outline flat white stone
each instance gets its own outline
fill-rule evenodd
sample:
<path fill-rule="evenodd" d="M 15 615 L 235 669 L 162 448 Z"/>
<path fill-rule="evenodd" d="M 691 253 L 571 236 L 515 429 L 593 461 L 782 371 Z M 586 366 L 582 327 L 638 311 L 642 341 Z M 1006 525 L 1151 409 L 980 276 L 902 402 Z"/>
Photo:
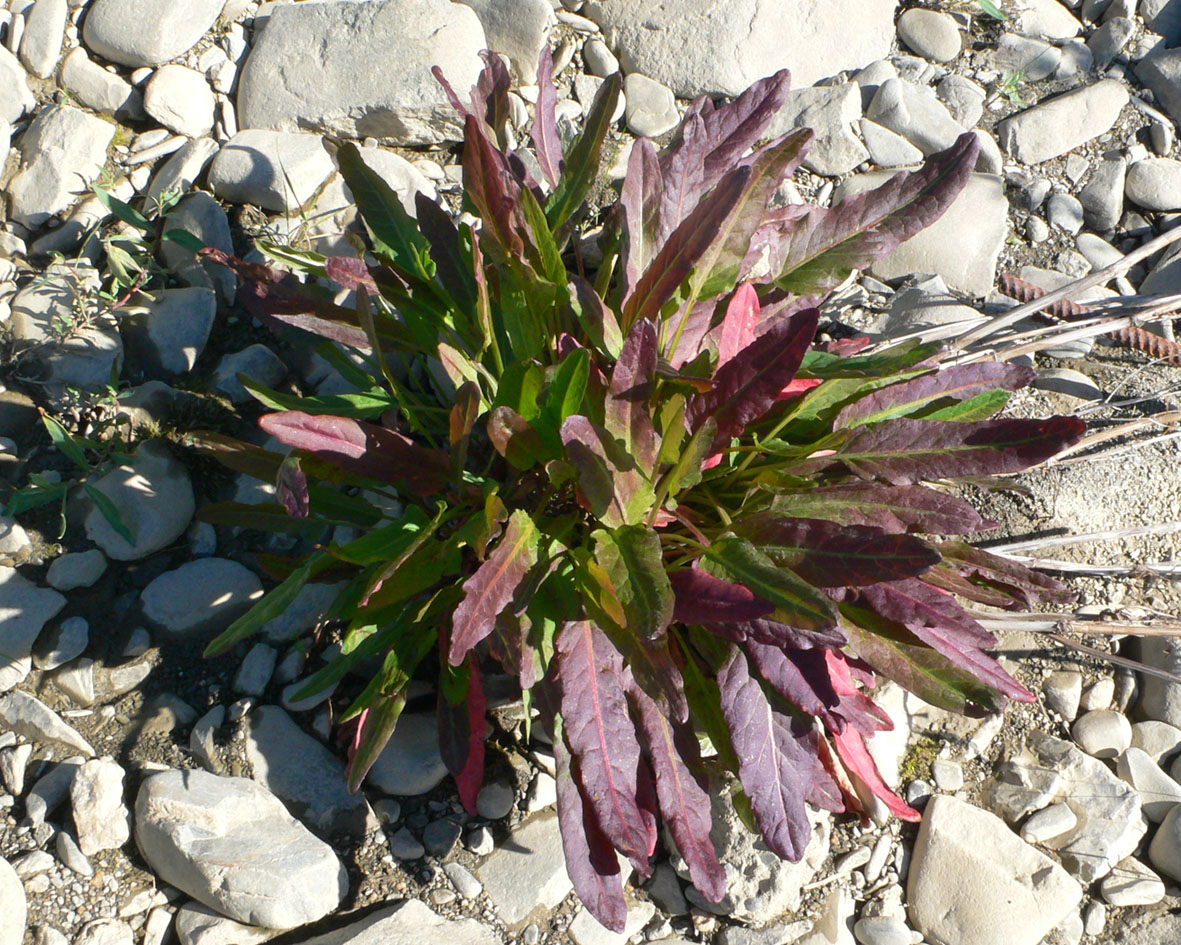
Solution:
<path fill-rule="evenodd" d="M 261 583 L 255 574 L 237 562 L 226 559 L 209 557 L 191 561 L 154 579 L 142 592 L 141 599 L 145 618 L 168 633 L 177 634 L 199 633 L 224 629 L 263 595 Z"/>
<path fill-rule="evenodd" d="M 144 87 L 143 102 L 145 111 L 165 127 L 177 133 L 196 138 L 208 134 L 213 128 L 215 101 L 212 90 L 201 73 L 179 65 L 171 64 L 158 68 Z"/>
<path fill-rule="evenodd" d="M 509 842 L 492 853 L 479 867 L 478 874 L 496 913 L 507 925 L 514 925 L 523 921 L 537 908 L 554 909 L 571 889 L 572 885 L 566 871 L 561 838 L 556 815 L 545 813 L 531 819 L 514 830 Z"/>
<path fill-rule="evenodd" d="M 48 569 L 46 580 L 49 585 L 58 591 L 67 591 L 92 586 L 106 570 L 107 560 L 99 549 L 91 549 L 85 552 L 68 553 L 55 558 Z"/>
<path fill-rule="evenodd" d="M 79 848 L 84 855 L 91 856 L 104 850 L 119 849 L 130 837 L 130 813 L 123 802 L 124 769 L 111 759 L 92 759 L 84 764 L 75 775 L 70 788 L 71 803 Z"/>
<path fill-rule="evenodd" d="M 407 900 L 396 905 L 375 911 L 361 920 L 317 936 L 293 940 L 292 945 L 422 945 L 436 942 L 451 945 L 502 945 L 502 940 L 494 930 L 475 920 L 466 918 L 454 920 L 441 917 L 422 902 L 415 900 Z"/>
<path fill-rule="evenodd" d="M 1166 893 L 1165 885 L 1157 874 L 1135 858 L 1130 857 L 1117 864 L 1110 874 L 1104 878 L 1100 886 L 1102 898 L 1111 905 L 1119 907 L 1152 905 L 1162 900 Z"/>
<path fill-rule="evenodd" d="M 57 743 L 80 752 L 89 757 L 94 756 L 94 749 L 79 733 L 48 706 L 35 697 L 19 689 L 0 696 L 0 726 L 38 744 Z"/>
<path fill-rule="evenodd" d="M 256 129 L 241 131 L 221 148 L 209 168 L 209 189 L 217 196 L 231 203 L 248 203 L 277 212 L 293 210 L 307 203 L 334 170 L 334 166 L 318 135 Z"/>
<path fill-rule="evenodd" d="M 1129 99 L 1128 89 L 1121 81 L 1105 78 L 1096 84 L 1076 89 L 1048 99 L 999 123 L 997 129 L 1001 144 L 1005 151 L 1023 163 L 1037 164 L 1065 154 L 1110 130 Z"/>
<path fill-rule="evenodd" d="M 6 859 L 0 857 L 0 945 L 20 945 L 24 940 L 27 918 L 27 902 L 24 886 L 21 879 Z"/>
<path fill-rule="evenodd" d="M 226 0 L 95 0 L 89 6 L 83 29 L 83 42 L 92 51 L 111 62 L 130 67 L 153 66 L 169 61 L 190 49 L 212 26 L 225 5 Z"/>

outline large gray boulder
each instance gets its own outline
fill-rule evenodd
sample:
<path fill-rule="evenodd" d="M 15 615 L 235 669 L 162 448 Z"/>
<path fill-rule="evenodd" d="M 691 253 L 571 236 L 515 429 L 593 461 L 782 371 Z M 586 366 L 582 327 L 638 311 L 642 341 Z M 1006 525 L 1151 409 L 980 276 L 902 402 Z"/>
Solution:
<path fill-rule="evenodd" d="M 331 848 L 294 819 L 275 796 L 249 779 L 220 777 L 201 771 L 170 770 L 152 775 L 143 782 L 135 804 L 135 836 L 138 847 L 155 874 L 219 913 L 247 924 L 283 929 L 312 923 L 337 908 L 348 889 L 347 871 Z"/>
<path fill-rule="evenodd" d="M 91 51 L 112 62 L 130 67 L 153 66 L 167 62 L 189 50 L 213 25 L 225 4 L 225 0 L 96 0 L 89 7 L 84 23 L 83 38 L 85 44 Z"/>
<path fill-rule="evenodd" d="M 438 66 L 457 93 L 465 99 L 482 66 L 478 53 L 487 43 L 477 14 L 470 7 L 445 0 L 371 0 L 363 3 L 341 2 L 287 4 L 275 7 L 240 76 L 237 104 L 240 128 L 327 132 L 353 138 L 374 137 L 394 145 L 428 145 L 461 138 L 462 124 L 430 68 Z"/>
<path fill-rule="evenodd" d="M 689 98 L 702 94 L 737 95 L 758 79 L 788 67 L 792 72 L 794 88 L 802 88 L 847 69 L 859 68 L 888 54 L 894 34 L 895 0 L 829 0 L 823 3 L 800 3 L 795 0 L 733 0 L 724 4 L 711 0 L 589 0 L 582 12 L 598 23 L 627 73 L 637 71 L 670 87 L 677 96 Z M 855 28 L 833 29 L 840 23 L 855 24 Z"/>

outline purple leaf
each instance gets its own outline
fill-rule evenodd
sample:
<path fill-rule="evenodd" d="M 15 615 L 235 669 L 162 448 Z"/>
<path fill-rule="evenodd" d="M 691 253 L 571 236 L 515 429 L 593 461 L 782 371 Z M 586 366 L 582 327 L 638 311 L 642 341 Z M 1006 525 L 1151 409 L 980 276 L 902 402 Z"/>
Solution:
<path fill-rule="evenodd" d="M 650 475 L 655 465 L 658 447 L 656 431 L 649 410 L 649 405 L 657 362 L 657 333 L 655 325 L 647 318 L 633 324 L 611 375 L 609 394 L 605 404 L 604 426 L 609 433 L 622 443 L 625 450 L 636 462 L 641 469 Z"/>
<path fill-rule="evenodd" d="M 912 577 L 922 574 L 942 558 L 937 550 L 919 538 L 902 534 L 889 534 L 873 526 L 842 525 L 821 519 L 789 518 L 769 512 L 756 514 L 736 524 L 736 531 L 753 541 L 779 564 L 789 567 L 814 586 L 857 586 Z"/>
<path fill-rule="evenodd" d="M 463 165 L 465 194 L 471 201 L 483 222 L 482 236 L 491 240 L 502 259 L 521 259 L 525 248 L 521 234 L 527 227 L 519 196 L 520 186 L 512 177 L 503 154 L 489 141 L 478 120 L 470 114 L 465 120 L 465 143 Z"/>
<path fill-rule="evenodd" d="M 465 595 L 453 613 L 449 661 L 452 666 L 459 666 L 473 647 L 492 632 L 498 615 L 513 601 L 517 590 L 537 561 L 538 533 L 532 518 L 523 510 L 517 509 L 511 516 L 499 543 L 475 572 L 463 585 Z"/>
<path fill-rule="evenodd" d="M 276 497 L 291 517 L 307 518 L 310 510 L 308 482 L 297 457 L 288 456 L 281 464 L 276 484 Z"/>
<path fill-rule="evenodd" d="M 752 240 L 744 268 L 747 272 L 768 251 L 772 274 L 782 274 L 774 281 L 797 295 L 822 294 L 837 286 L 854 268 L 865 268 L 938 219 L 957 197 L 973 171 L 980 143 L 973 133 L 965 133 L 948 149 L 931 157 L 919 171 L 901 172 L 874 190 L 848 198 L 833 208 L 810 207 L 801 215 L 794 208 L 784 215 L 784 222 L 771 221 L 760 228 Z"/>
<path fill-rule="evenodd" d="M 1076 417 L 1061 416 L 1034 420 L 1008 418 L 966 423 L 951 421 L 900 419 L 854 429 L 829 460 L 837 460 L 861 478 L 882 480 L 894 485 L 909 485 L 923 480 L 1004 474 L 1021 471 L 1038 464 L 1078 441 L 1086 430 L 1085 422 Z M 822 468 L 828 463 L 822 458 L 794 466 L 792 471 L 806 472 L 811 468 Z"/>
<path fill-rule="evenodd" d="M 613 356 L 618 356 L 622 350 L 624 340 L 614 313 L 603 301 L 589 281 L 577 276 L 571 276 L 571 283 L 574 287 L 578 305 L 577 315 L 593 346 Z"/>
<path fill-rule="evenodd" d="M 655 776 L 655 784 L 661 812 L 681 856 L 687 863 L 694 886 L 711 902 L 720 902 L 726 894 L 726 873 L 719 861 L 710 834 L 712 826 L 711 805 L 706 779 L 702 775 L 698 744 L 692 728 L 686 724 L 673 725 L 657 705 L 639 687 L 631 686 L 628 694 L 637 712 L 639 726 Z"/>
<path fill-rule="evenodd" d="M 561 685 L 561 707 L 567 740 L 578 762 L 579 779 L 587 800 L 606 838 L 644 872 L 657 838 L 655 817 L 638 802 L 641 752 L 625 699 L 622 657 L 603 632 L 586 620 L 567 623 L 557 634 L 556 647 Z"/>
<path fill-rule="evenodd" d="M 284 444 L 303 450 L 347 472 L 386 482 L 400 484 L 423 496 L 433 495 L 441 489 L 449 477 L 449 462 L 446 453 L 422 447 L 400 434 L 382 427 L 348 418 L 328 415 L 313 415 L 295 411 L 263 415 L 258 421 L 261 428 Z"/>
<path fill-rule="evenodd" d="M 674 298 L 677 290 L 711 248 L 730 217 L 737 212 L 739 202 L 753 173 L 748 166 L 731 171 L 692 211 L 669 237 L 637 282 L 635 290 L 623 308 L 624 327 L 644 318 L 659 319 L 662 308 Z"/>
<path fill-rule="evenodd" d="M 699 204 L 709 188 L 705 184 L 705 159 L 709 150 L 709 132 L 701 116 L 691 107 L 683 119 L 679 131 L 679 141 L 671 151 L 662 152 L 659 157 L 657 188 L 654 197 L 658 197 L 659 205 L 652 218 L 656 228 L 652 248 L 648 253 L 649 258 L 653 258 L 664 249 L 671 236 Z"/>
<path fill-rule="evenodd" d="M 995 646 L 995 638 L 967 615 L 951 596 L 913 579 L 906 581 L 874 585 L 861 589 L 861 601 L 875 613 L 903 625 L 922 641 L 1003 694 L 1019 701 L 1031 701 L 1034 697 L 1018 683 L 993 659 L 982 652 L 982 647 Z"/>
<path fill-rule="evenodd" d="M 569 460 L 579 471 L 579 485 L 588 500 L 592 513 L 606 525 L 613 528 L 626 524 L 637 524 L 650 509 L 654 495 L 651 487 L 630 456 L 614 448 L 612 438 L 602 429 L 582 415 L 571 415 L 562 423 L 561 435 Z"/>
<path fill-rule="evenodd" d="M 543 43 L 537 75 L 538 96 L 532 133 L 534 148 L 542 172 L 551 188 L 557 185 L 563 167 L 563 152 L 556 126 L 556 110 L 557 96 L 553 81 L 553 59 L 548 43 Z"/>
<path fill-rule="evenodd" d="M 961 540 L 946 540 L 935 545 L 948 563 L 965 576 L 981 580 L 993 587 L 998 587 L 1027 606 L 1040 601 L 1062 603 L 1067 603 L 1076 599 L 1076 595 L 1064 584 L 1008 558 L 996 555 L 970 545 Z"/>
<path fill-rule="evenodd" d="M 610 531 L 597 529 L 593 534 L 596 561 L 608 574 L 614 586 L 614 592 L 624 611 L 627 630 L 642 639 L 651 640 L 662 635 L 671 621 L 673 614 L 673 590 L 664 566 L 660 536 L 647 526 L 620 526 Z"/>
<path fill-rule="evenodd" d="M 766 617 L 775 610 L 773 605 L 759 598 L 745 586 L 720 579 L 700 569 L 691 568 L 672 572 L 668 576 L 676 598 L 672 619 L 685 624 L 731 624 Z"/>
<path fill-rule="evenodd" d="M 761 618 L 730 624 L 715 623 L 706 625 L 708 630 L 737 642 L 751 640 L 775 647 L 802 650 L 817 647 L 841 647 L 848 641 L 839 625 L 831 627 L 803 628 L 792 626 L 770 618 Z"/>
<path fill-rule="evenodd" d="M 574 769 L 575 763 L 561 738 L 555 738 L 553 744 L 556 768 L 556 781 L 558 816 L 567 872 L 578 896 L 587 909 L 601 924 L 615 932 L 622 933 L 626 924 L 627 904 L 624 898 L 620 868 L 614 849 L 597 822 L 593 809 L 587 806 Z"/>
<path fill-rule="evenodd" d="M 663 186 L 660 165 L 654 145 L 649 139 L 642 137 L 636 140 L 629 158 L 628 166 L 618 205 L 622 214 L 622 224 L 626 237 L 623 250 L 624 304 L 629 299 L 639 279 L 660 247 L 657 242 Z"/>
<path fill-rule="evenodd" d="M 511 77 L 503 59 L 495 52 L 486 49 L 479 52 L 485 64 L 472 90 L 471 105 L 472 114 L 491 131 L 500 145 L 504 145 L 504 132 L 509 116 L 509 100 L 508 95 L 512 82 Z"/>
<path fill-rule="evenodd" d="M 964 400 L 991 390 L 1000 389 L 1012 391 L 1027 386 L 1037 374 L 1032 368 L 1005 362 L 986 362 L 953 366 L 878 390 L 849 404 L 835 418 L 834 429 L 846 428 L 884 420 L 907 413 L 912 413 L 938 399 L 947 397 Z"/>
<path fill-rule="evenodd" d="M 855 482 L 777 496 L 775 510 L 794 517 L 821 518 L 842 524 L 876 526 L 888 532 L 922 532 L 936 534 L 970 534 L 987 527 L 985 521 L 967 501 L 921 485 L 895 487 Z"/>
<path fill-rule="evenodd" d="M 372 294 L 377 293 L 377 284 L 370 272 L 367 264 L 360 258 L 348 256 L 330 256 L 325 261 L 325 266 L 328 277 L 345 289 L 354 290 L 364 287 Z"/>
<path fill-rule="evenodd" d="M 712 417 L 718 425 L 713 445 L 716 450 L 744 431 L 747 425 L 761 417 L 773 406 L 782 390 L 794 377 L 816 331 L 819 315 L 818 309 L 810 309 L 792 316 L 759 337 L 716 371 L 714 391 L 691 397 L 687 411 L 687 421 L 691 430 L 697 430 L 706 419 Z"/>
<path fill-rule="evenodd" d="M 749 640 L 742 646 L 748 657 L 764 680 L 778 693 L 798 708 L 813 716 L 826 717 L 840 704 L 840 698 L 831 683 L 823 650 L 787 650 Z"/>
<path fill-rule="evenodd" d="M 805 803 L 816 761 L 801 746 L 792 730 L 791 719 L 774 710 L 757 680 L 751 676 L 744 656 L 737 646 L 733 646 L 728 658 L 717 674 L 722 711 L 739 763 L 739 776 L 766 844 L 774 852 L 793 862 L 801 859 L 812 835 Z"/>

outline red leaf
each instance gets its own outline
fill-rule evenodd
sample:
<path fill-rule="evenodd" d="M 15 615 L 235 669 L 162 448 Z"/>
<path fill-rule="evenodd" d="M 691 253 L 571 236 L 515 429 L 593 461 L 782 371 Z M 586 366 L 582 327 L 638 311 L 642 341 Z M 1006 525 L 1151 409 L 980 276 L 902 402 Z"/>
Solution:
<path fill-rule="evenodd" d="M 831 733 L 838 754 L 843 765 L 854 778 L 860 780 L 871 793 L 884 801 L 891 811 L 902 820 L 913 822 L 921 821 L 921 814 L 903 801 L 883 780 L 860 732 L 850 726 L 840 733 Z"/>
<path fill-rule="evenodd" d="M 830 679 L 825 658 L 826 650 L 787 650 L 749 640 L 742 647 L 764 680 L 776 691 L 795 706 L 813 716 L 826 717 L 840 704 L 840 699 Z"/>
<path fill-rule="evenodd" d="M 760 313 L 760 303 L 754 287 L 748 282 L 744 282 L 737 289 L 731 299 L 720 327 L 717 364 L 719 368 L 734 358 L 741 351 L 750 345 L 756 337 Z"/>
<path fill-rule="evenodd" d="M 627 709 L 621 656 L 602 631 L 588 620 L 566 623 L 555 639 L 561 685 L 561 706 L 567 740 L 578 762 L 579 779 L 587 800 L 607 838 L 644 873 L 657 838 L 655 818 L 638 802 L 640 769 L 643 764 L 639 743 Z"/>
<path fill-rule="evenodd" d="M 685 724 L 674 726 L 656 704 L 638 687 L 633 686 L 627 691 L 637 711 L 639 725 L 655 775 L 656 789 L 662 814 L 678 850 L 688 866 L 694 886 L 711 902 L 720 902 L 726 894 L 726 873 L 718 859 L 710 834 L 712 825 L 711 806 L 706 779 L 702 776 L 698 745 L 693 729 Z"/>
<path fill-rule="evenodd" d="M 660 166 L 654 145 L 649 139 L 642 137 L 636 140 L 631 152 L 619 202 L 626 239 L 623 244 L 624 304 L 629 300 L 641 275 L 645 273 L 653 257 L 660 248 L 658 229 L 664 189 Z"/>
<path fill-rule="evenodd" d="M 1018 562 L 974 547 L 961 540 L 949 540 L 938 543 L 937 547 L 948 563 L 963 575 L 981 580 L 993 587 L 997 587 L 1026 605 L 1039 601 L 1066 603 L 1074 600 L 1076 596 L 1065 584 L 1029 568 Z"/>
<path fill-rule="evenodd" d="M 463 169 L 465 193 L 476 209 L 484 224 L 482 235 L 491 239 L 499 249 L 499 255 L 514 259 L 522 258 L 524 251 L 524 243 L 521 235 L 527 228 L 519 196 L 520 186 L 510 172 L 503 154 L 489 141 L 479 120 L 470 113 L 465 120 Z"/>
<path fill-rule="evenodd" d="M 330 256 L 324 261 L 328 277 L 346 289 L 355 290 L 363 286 L 372 294 L 377 293 L 377 283 L 371 274 L 367 265 L 363 260 L 357 257 L 343 256 Z"/>
<path fill-rule="evenodd" d="M 463 585 L 465 595 L 453 613 L 449 661 L 452 666 L 459 666 L 473 647 L 492 632 L 497 617 L 514 599 L 518 588 L 537 561 L 538 532 L 532 519 L 525 511 L 518 509 L 511 516 L 499 543 L 475 572 Z"/>
<path fill-rule="evenodd" d="M 791 719 L 781 714 L 770 704 L 757 679 L 750 675 L 744 655 L 735 645 L 718 674 L 722 713 L 739 761 L 739 776 L 766 844 L 774 853 L 797 862 L 803 855 L 812 834 L 804 800 L 811 782 L 815 759 L 804 750 L 792 728 Z"/>
<path fill-rule="evenodd" d="M 614 849 L 596 820 L 594 810 L 588 808 L 574 769 L 575 761 L 570 756 L 562 738 L 556 738 L 553 744 L 556 768 L 558 818 L 567 871 L 577 894 L 589 912 L 606 928 L 622 933 L 626 925 L 627 906 L 623 893 L 619 864 Z"/>
<path fill-rule="evenodd" d="M 731 624 L 766 617 L 774 611 L 774 605 L 760 599 L 744 586 L 726 581 L 697 568 L 692 568 L 668 573 L 675 596 L 673 619 L 685 624 Z"/>
<path fill-rule="evenodd" d="M 468 657 L 469 680 L 466 698 L 458 705 L 451 703 L 441 692 L 438 705 L 439 737 L 440 750 L 443 760 L 455 780 L 461 801 L 469 814 L 476 816 L 476 800 L 483 782 L 485 751 L 485 713 L 487 704 L 478 665 L 474 658 Z"/>
<path fill-rule="evenodd" d="M 347 472 L 390 483 L 401 484 L 422 497 L 433 495 L 443 487 L 450 475 L 450 463 L 446 453 L 421 447 L 408 438 L 386 428 L 348 418 L 328 415 L 311 415 L 296 410 L 261 416 L 259 426 L 282 443 L 305 451 Z"/>
<path fill-rule="evenodd" d="M 795 627 L 770 618 L 761 618 L 730 624 L 715 623 L 706 625 L 707 630 L 736 641 L 753 640 L 773 647 L 802 650 L 820 647 L 842 647 L 848 640 L 839 625 L 833 627 L 812 629 Z"/>
<path fill-rule="evenodd" d="M 815 333 L 819 317 L 818 309 L 809 309 L 785 320 L 760 336 L 716 372 L 714 390 L 704 394 L 694 395 L 688 404 L 686 417 L 691 429 L 696 431 L 706 419 L 711 417 L 718 423 L 713 449 L 719 449 L 744 431 L 747 425 L 761 417 L 773 406 L 782 390 L 794 377 Z"/>
<path fill-rule="evenodd" d="M 835 714 L 863 734 L 868 735 L 878 731 L 888 731 L 893 729 L 893 722 L 885 711 L 875 703 L 869 695 L 854 683 L 854 672 L 860 672 L 860 668 L 854 664 L 840 651 L 831 649 L 822 652 L 829 681 L 839 700 Z M 871 685 L 873 681 L 872 673 L 861 676 L 867 685 Z M 836 731 L 843 727 L 829 724 L 830 730 Z"/>

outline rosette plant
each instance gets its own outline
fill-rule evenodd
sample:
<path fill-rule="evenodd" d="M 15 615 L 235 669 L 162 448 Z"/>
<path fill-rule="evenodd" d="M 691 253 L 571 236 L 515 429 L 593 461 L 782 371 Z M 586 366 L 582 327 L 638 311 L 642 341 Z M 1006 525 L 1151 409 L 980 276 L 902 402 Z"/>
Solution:
<path fill-rule="evenodd" d="M 798 860 L 811 834 L 805 806 L 863 811 L 876 795 L 903 819 L 918 817 L 880 778 L 865 739 L 891 723 L 870 695 L 879 675 L 946 709 L 982 713 L 1033 697 L 986 652 L 995 642 L 960 601 L 1008 608 L 1065 595 L 1059 583 L 969 545 L 964 537 L 989 525 L 948 483 L 1027 469 L 1077 441 L 1084 429 L 1077 418 L 997 419 L 1009 393 L 1032 380 L 1030 369 L 998 362 L 941 367 L 936 344 L 905 343 L 864 354 L 865 340 L 817 344 L 818 306 L 841 281 L 937 219 L 971 175 L 979 143 L 970 133 L 917 169 L 831 208 L 776 203 L 776 192 L 802 161 L 813 136 L 804 128 L 761 141 L 789 90 L 786 71 L 760 81 L 729 105 L 697 99 L 668 148 L 636 140 L 619 194 L 598 182 L 620 78 L 606 79 L 580 133 L 563 147 L 548 52 L 542 59 L 531 150 L 514 146 L 507 122 L 509 75 L 492 54 L 466 106 L 447 88 L 464 124 L 462 220 L 419 195 L 414 218 L 353 145 L 336 143 L 336 159 L 366 227 L 358 256 L 332 257 L 268 246 L 287 271 L 211 253 L 242 276 L 241 300 L 260 320 L 327 339 L 320 349 L 357 388 L 353 394 L 292 397 L 245 382 L 268 409 L 260 427 L 292 451 L 285 455 L 210 434 L 195 439 L 234 468 L 277 481 L 282 507 L 211 506 L 208 520 L 294 530 L 319 542 L 308 556 L 269 564 L 281 582 L 210 647 L 223 652 L 284 609 L 308 580 L 346 581 L 331 613 L 341 631 L 339 655 L 307 683 L 311 692 L 362 666 L 377 670 L 343 715 L 351 732 L 350 782 L 355 789 L 397 725 L 412 674 L 437 668 L 440 747 L 466 807 L 473 810 L 483 771 L 486 703 L 482 679 L 497 665 L 519 683 L 529 719 L 553 742 L 565 859 L 578 896 L 606 927 L 622 930 L 626 912 L 617 850 L 646 876 L 664 826 L 700 892 L 714 902 L 725 897 L 726 877 L 712 844 L 708 765 L 732 772 L 732 803 L 777 855 Z M 324 538 L 330 525 L 353 525 L 349 540 Z"/>

